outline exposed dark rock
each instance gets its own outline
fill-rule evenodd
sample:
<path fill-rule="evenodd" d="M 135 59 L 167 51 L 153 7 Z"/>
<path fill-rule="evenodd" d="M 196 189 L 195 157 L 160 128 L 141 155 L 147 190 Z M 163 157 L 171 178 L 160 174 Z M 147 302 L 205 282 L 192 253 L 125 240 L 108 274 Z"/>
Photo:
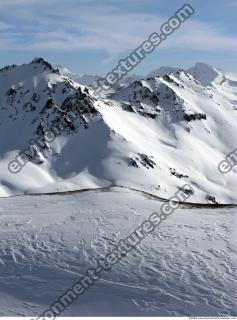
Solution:
<path fill-rule="evenodd" d="M 150 119 L 155 119 L 159 116 L 158 115 L 154 113 L 144 112 L 138 112 L 141 114 L 145 117 L 152 118 Z"/>
<path fill-rule="evenodd" d="M 85 86 L 84 92 L 88 94 L 89 94 L 89 89 L 86 87 Z"/>
<path fill-rule="evenodd" d="M 206 120 L 206 114 L 195 113 L 193 114 L 188 114 L 184 113 L 183 117 L 185 121 L 190 122 L 190 121 L 199 120 Z"/>
<path fill-rule="evenodd" d="M 188 175 L 185 175 L 177 172 L 175 168 L 170 168 L 170 173 L 174 176 L 178 178 L 188 178 Z"/>
<path fill-rule="evenodd" d="M 36 103 L 40 101 L 40 97 L 37 93 L 33 93 L 32 98 L 31 97 L 32 101 L 36 102 Z"/>
<path fill-rule="evenodd" d="M 141 161 L 142 165 L 149 168 L 150 166 L 150 168 L 154 168 L 156 165 L 156 164 L 151 158 L 153 157 L 148 157 L 147 155 L 143 154 L 139 154 L 140 158 L 140 163 Z"/>
<path fill-rule="evenodd" d="M 50 108 L 54 106 L 54 102 L 53 102 L 52 98 L 48 98 L 48 99 L 45 105 L 45 108 Z"/>
<path fill-rule="evenodd" d="M 17 92 L 14 88 L 10 88 L 6 93 L 7 96 L 15 96 Z"/>
<path fill-rule="evenodd" d="M 206 198 L 206 200 L 212 203 L 218 204 L 218 202 L 217 202 L 215 197 L 210 195 L 207 195 Z"/>
<path fill-rule="evenodd" d="M 130 104 L 124 104 L 126 103 L 122 104 L 123 111 L 124 110 L 130 112 L 135 112 L 135 111 L 132 105 Z"/>
<path fill-rule="evenodd" d="M 0 73 L 4 72 L 9 71 L 17 67 L 17 65 L 15 64 L 11 65 L 9 65 L 4 67 L 0 69 Z"/>
<path fill-rule="evenodd" d="M 136 160 L 132 159 L 134 158 L 129 158 L 129 165 L 134 167 L 139 168 L 138 164 L 137 164 Z"/>
<path fill-rule="evenodd" d="M 186 194 L 186 195 L 190 195 L 189 196 L 194 194 L 194 191 L 191 189 L 186 187 L 186 188 L 183 187 L 178 189 L 180 190 Z"/>

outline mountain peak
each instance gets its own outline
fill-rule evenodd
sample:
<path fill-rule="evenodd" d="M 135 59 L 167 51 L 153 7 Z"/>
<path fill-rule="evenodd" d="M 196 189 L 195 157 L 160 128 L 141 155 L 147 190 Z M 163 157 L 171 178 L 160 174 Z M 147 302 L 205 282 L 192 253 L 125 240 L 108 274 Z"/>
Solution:
<path fill-rule="evenodd" d="M 37 57 L 33 59 L 31 63 L 35 64 L 33 63 L 39 64 L 46 65 L 50 67 L 52 67 L 52 66 L 48 61 L 41 57 Z"/>
<path fill-rule="evenodd" d="M 60 74 L 59 70 L 58 68 L 54 68 L 52 64 L 45 60 L 44 58 L 40 57 L 38 58 L 34 58 L 31 63 L 32 64 L 37 64 L 43 66 L 45 70 L 51 71 L 51 72 L 55 73 Z"/>
<path fill-rule="evenodd" d="M 210 85 L 212 82 L 220 80 L 221 82 L 222 78 L 222 74 L 220 71 L 213 67 L 209 65 L 204 63 L 199 62 L 197 63 L 196 63 L 194 67 L 189 68 L 187 71 L 195 78 L 204 85 Z"/>

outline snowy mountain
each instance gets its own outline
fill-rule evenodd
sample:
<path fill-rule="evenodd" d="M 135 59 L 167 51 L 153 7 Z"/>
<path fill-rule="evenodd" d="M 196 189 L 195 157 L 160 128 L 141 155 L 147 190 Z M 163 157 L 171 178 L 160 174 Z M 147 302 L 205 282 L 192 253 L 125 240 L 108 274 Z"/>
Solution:
<path fill-rule="evenodd" d="M 5 67 L 0 72 L 0 196 L 8 196 L 18 194 L 63 191 L 109 186 L 124 186 L 147 191 L 165 198 L 170 197 L 186 183 L 192 184 L 196 191 L 191 200 L 195 202 L 203 202 L 237 203 L 237 183 L 234 170 L 227 175 L 221 174 L 218 170 L 218 164 L 231 151 L 235 148 L 237 96 L 235 76 L 222 73 L 216 69 L 198 64 L 188 72 L 174 69 L 171 73 L 138 80 L 118 89 L 109 98 L 99 99 L 93 96 L 93 92 L 78 81 L 65 70 L 55 68 L 40 57 L 25 65 Z M 30 159 L 16 175 L 8 171 L 8 164 L 24 150 L 24 155 L 18 159 Z M 53 128 L 58 130 L 58 135 L 49 142 L 48 134 Z"/>
<path fill-rule="evenodd" d="M 225 82 L 226 81 L 225 74 L 219 70 L 206 64 L 202 63 L 195 63 L 197 64 L 193 67 L 188 69 L 187 71 L 196 78 L 199 82 L 205 86 L 213 84 L 221 84 Z"/>
<path fill-rule="evenodd" d="M 72 72 L 68 69 L 65 67 L 60 65 L 55 67 L 59 70 L 60 74 L 64 75 L 64 76 L 68 77 L 74 81 L 81 85 L 88 86 L 92 85 L 95 81 L 97 81 L 100 77 L 94 74 L 90 75 L 85 74 L 81 74 L 79 75 Z"/>

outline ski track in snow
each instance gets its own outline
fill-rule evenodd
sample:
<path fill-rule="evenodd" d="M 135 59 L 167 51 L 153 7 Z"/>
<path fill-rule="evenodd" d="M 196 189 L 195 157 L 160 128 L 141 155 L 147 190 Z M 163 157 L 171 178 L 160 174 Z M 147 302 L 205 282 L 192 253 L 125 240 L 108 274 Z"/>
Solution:
<path fill-rule="evenodd" d="M 66 195 L 56 195 L 26 196 L 0 199 L 0 316 L 38 316 L 77 280 L 85 274 L 88 268 L 95 266 L 96 258 L 100 255 L 104 256 L 114 248 L 119 240 L 126 237 L 153 212 L 159 210 L 161 202 L 154 199 L 149 199 L 140 193 L 127 189 L 116 188 L 103 192 L 98 190 Z M 237 315 L 236 304 L 236 271 L 237 261 L 236 228 L 236 208 L 204 209 L 183 208 L 178 210 L 165 221 L 151 234 L 146 237 L 139 246 L 120 262 L 109 272 L 104 272 L 100 280 L 64 312 L 64 316 L 147 316 L 204 316 Z"/>

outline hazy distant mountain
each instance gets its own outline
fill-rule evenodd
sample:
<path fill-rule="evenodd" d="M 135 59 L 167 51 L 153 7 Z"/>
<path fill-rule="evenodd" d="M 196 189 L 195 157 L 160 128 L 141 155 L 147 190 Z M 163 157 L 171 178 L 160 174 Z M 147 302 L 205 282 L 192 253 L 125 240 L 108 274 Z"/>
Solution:
<path fill-rule="evenodd" d="M 95 75 L 94 74 L 90 75 L 83 74 L 79 75 L 72 72 L 70 70 L 63 66 L 56 66 L 62 75 L 64 75 L 70 78 L 76 82 L 80 84 L 85 86 L 89 86 L 91 85 L 100 78 L 99 76 Z"/>
<path fill-rule="evenodd" d="M 150 72 L 147 76 L 147 77 L 164 76 L 165 74 L 169 74 L 169 73 L 178 71 L 180 69 L 173 67 L 171 67 L 163 66 L 159 68 Z"/>

